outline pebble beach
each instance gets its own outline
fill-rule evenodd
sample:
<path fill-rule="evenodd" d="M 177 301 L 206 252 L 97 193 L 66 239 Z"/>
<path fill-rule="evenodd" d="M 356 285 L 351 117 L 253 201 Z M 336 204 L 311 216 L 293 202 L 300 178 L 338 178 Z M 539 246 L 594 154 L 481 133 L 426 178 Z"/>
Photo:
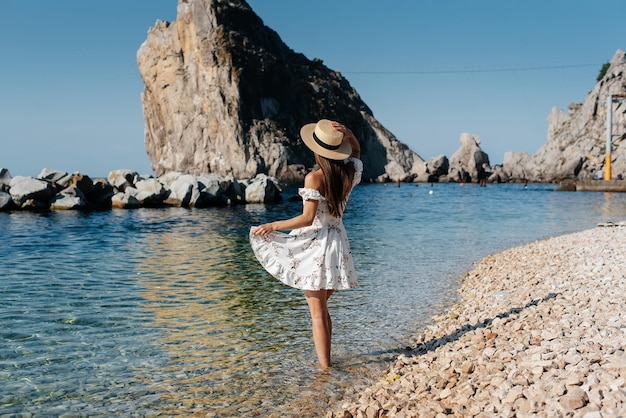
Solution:
<path fill-rule="evenodd" d="M 462 280 L 458 303 L 439 316 L 416 338 L 411 350 L 397 358 L 377 383 L 327 413 L 327 418 L 426 417 L 625 417 L 626 410 L 626 222 L 600 224 L 595 228 L 581 232 L 552 238 L 513 248 L 480 260 Z"/>

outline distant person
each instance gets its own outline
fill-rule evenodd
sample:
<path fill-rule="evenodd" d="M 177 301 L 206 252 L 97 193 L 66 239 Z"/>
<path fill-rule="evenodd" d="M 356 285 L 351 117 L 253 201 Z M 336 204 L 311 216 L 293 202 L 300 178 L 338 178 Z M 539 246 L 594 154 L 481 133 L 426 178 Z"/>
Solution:
<path fill-rule="evenodd" d="M 320 366 L 325 369 L 331 366 L 332 321 L 326 303 L 334 291 L 357 287 L 357 278 L 346 232 L 341 219 L 352 189 L 361 181 L 363 165 L 360 159 L 360 144 L 351 130 L 337 122 L 323 119 L 315 123 L 305 125 L 300 132 L 303 141 L 314 154 L 318 169 L 306 175 L 303 188 L 298 191 L 303 200 L 303 213 L 290 219 L 273 222 L 250 228 L 250 240 L 255 256 L 267 271 L 286 285 L 303 290 L 311 314 L 313 338 Z M 289 234 L 275 231 L 292 230 Z"/>

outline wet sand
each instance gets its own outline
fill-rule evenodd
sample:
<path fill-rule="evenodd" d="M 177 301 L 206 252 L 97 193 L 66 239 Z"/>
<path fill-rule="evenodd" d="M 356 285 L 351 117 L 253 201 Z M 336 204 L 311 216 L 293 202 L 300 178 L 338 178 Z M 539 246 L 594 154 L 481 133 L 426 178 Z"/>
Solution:
<path fill-rule="evenodd" d="M 582 232 L 553 238 L 510 249 L 477 262 L 474 269 L 465 275 L 460 291 L 460 302 L 438 317 L 417 338 L 410 354 L 400 356 L 376 384 L 329 411 L 326 417 L 434 417 L 438 416 L 473 417 L 626 417 L 626 222 L 601 226 Z"/>

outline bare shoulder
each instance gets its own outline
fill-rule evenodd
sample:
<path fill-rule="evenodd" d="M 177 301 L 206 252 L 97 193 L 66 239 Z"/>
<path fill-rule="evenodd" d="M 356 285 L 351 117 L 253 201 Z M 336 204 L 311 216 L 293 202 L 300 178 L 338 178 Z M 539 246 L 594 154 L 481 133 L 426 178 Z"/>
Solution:
<path fill-rule="evenodd" d="M 304 187 L 319 190 L 321 191 L 323 184 L 324 179 L 323 174 L 321 170 L 312 171 L 306 175 L 304 183 Z"/>

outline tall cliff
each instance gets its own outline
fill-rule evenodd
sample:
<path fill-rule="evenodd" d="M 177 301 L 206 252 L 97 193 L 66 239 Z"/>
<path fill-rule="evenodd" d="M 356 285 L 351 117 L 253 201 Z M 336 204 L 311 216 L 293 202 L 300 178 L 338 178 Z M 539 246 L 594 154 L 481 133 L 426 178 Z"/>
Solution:
<path fill-rule="evenodd" d="M 142 101 L 145 123 L 145 144 L 153 169 L 158 176 L 170 171 L 182 171 L 194 174 L 215 173 L 249 179 L 259 173 L 266 173 L 285 181 L 299 181 L 314 163 L 313 157 L 298 136 L 301 125 L 323 118 L 335 119 L 349 126 L 361 142 L 365 167 L 364 178 L 372 180 L 411 180 L 419 176 L 423 178 L 426 169 L 423 159 L 398 140 L 376 120 L 357 92 L 341 74 L 328 68 L 318 59 L 310 60 L 286 46 L 276 32 L 267 27 L 244 0 L 178 0 L 176 22 L 157 21 L 137 53 L 139 70 L 145 86 Z"/>
<path fill-rule="evenodd" d="M 523 153 L 506 153 L 503 160 L 504 171 L 513 179 L 527 179 L 531 181 L 544 181 L 549 182 L 576 177 L 585 174 L 601 173 L 604 169 L 606 150 L 607 97 L 611 95 L 626 95 L 626 53 L 619 49 L 610 62 L 610 66 L 604 75 L 587 95 L 583 103 L 571 103 L 567 113 L 558 108 L 553 108 L 548 117 L 549 128 L 546 141 L 533 156 Z M 614 179 L 620 174 L 626 177 L 626 102 L 617 102 L 612 104 L 612 171 Z"/>

